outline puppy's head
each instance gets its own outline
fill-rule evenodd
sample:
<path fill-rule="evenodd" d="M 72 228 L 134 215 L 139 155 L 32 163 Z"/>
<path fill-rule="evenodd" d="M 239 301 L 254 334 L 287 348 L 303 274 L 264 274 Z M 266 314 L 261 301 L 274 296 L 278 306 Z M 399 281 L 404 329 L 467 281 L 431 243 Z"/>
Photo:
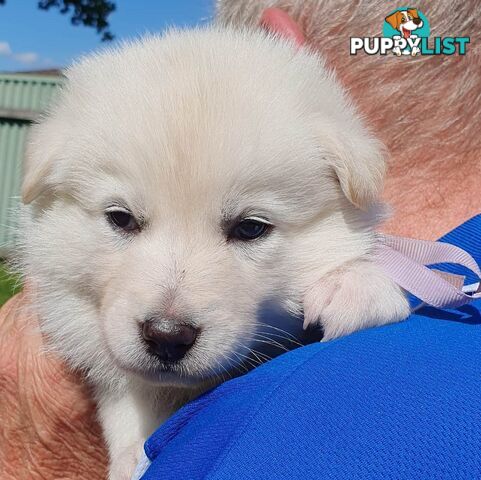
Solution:
<path fill-rule="evenodd" d="M 397 11 L 390 15 L 385 19 L 394 29 L 400 31 L 404 37 L 409 37 L 411 32 L 423 26 L 423 22 L 420 17 L 417 9 L 408 9 L 403 11 Z"/>
<path fill-rule="evenodd" d="M 367 251 L 372 228 L 364 211 L 379 195 L 384 167 L 378 143 L 365 131 L 335 80 L 317 56 L 264 33 L 214 29 L 170 33 L 162 38 L 154 37 L 84 60 L 67 72 L 68 83 L 48 117 L 33 130 L 22 194 L 32 213 L 26 248 L 31 275 L 37 280 L 47 331 L 74 363 L 113 362 L 118 368 L 162 382 L 196 382 L 236 367 L 249 352 L 255 340 L 266 341 L 267 330 L 260 334 L 266 304 L 297 314 L 302 313 L 304 293 L 325 273 Z"/>

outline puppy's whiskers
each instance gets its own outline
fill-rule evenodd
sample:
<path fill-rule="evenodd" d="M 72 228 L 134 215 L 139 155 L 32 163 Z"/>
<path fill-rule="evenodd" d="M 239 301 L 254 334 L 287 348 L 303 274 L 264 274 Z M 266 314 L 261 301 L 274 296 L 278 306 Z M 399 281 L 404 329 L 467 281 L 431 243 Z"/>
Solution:
<path fill-rule="evenodd" d="M 287 340 L 294 342 L 300 346 L 304 345 L 298 338 L 291 333 L 285 330 L 280 328 L 263 322 L 259 322 L 259 325 L 269 328 L 278 332 L 280 332 L 276 334 L 272 333 L 269 333 L 269 335 L 274 336 L 278 336 Z"/>

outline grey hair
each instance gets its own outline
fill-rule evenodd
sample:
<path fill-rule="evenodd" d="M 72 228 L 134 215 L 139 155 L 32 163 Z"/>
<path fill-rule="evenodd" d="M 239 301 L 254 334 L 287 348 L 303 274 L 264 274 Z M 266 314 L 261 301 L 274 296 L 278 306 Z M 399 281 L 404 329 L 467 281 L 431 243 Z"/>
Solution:
<path fill-rule="evenodd" d="M 471 36 L 466 56 L 419 56 L 415 58 L 397 58 L 393 56 L 365 55 L 349 56 L 349 37 L 377 36 L 381 34 L 384 17 L 389 14 L 390 9 L 383 0 L 217 0 L 217 17 L 220 22 L 241 25 L 257 25 L 264 8 L 276 6 L 288 12 L 300 25 L 310 44 L 320 51 L 329 66 L 334 68 L 340 81 L 347 87 L 362 113 L 391 153 L 391 164 L 401 163 L 407 170 L 421 160 L 424 165 L 436 167 L 436 162 L 471 162 L 473 167 L 479 166 L 481 146 L 478 117 L 481 111 L 481 78 L 479 74 L 481 66 L 481 44 L 479 34 L 481 27 L 481 3 L 475 0 L 461 1 L 440 0 L 435 2 L 419 1 L 415 4 L 428 18 L 431 28 L 431 36 Z"/>

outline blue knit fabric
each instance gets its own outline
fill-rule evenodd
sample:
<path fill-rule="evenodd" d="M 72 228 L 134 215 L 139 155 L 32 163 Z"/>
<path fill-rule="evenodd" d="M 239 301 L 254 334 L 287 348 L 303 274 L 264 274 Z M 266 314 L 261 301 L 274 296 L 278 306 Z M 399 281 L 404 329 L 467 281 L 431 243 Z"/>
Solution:
<path fill-rule="evenodd" d="M 481 301 L 450 311 L 423 308 L 403 323 L 363 331 L 335 341 L 307 346 L 280 356 L 242 377 L 227 382 L 184 407 L 152 435 L 145 445 L 145 452 L 152 462 L 143 480 L 219 479 L 343 479 L 414 479 L 473 480 L 481 476 Z M 468 250 L 481 264 L 481 216 L 477 216 L 442 239 Z M 458 268 L 449 266 L 449 271 L 460 272 Z"/>

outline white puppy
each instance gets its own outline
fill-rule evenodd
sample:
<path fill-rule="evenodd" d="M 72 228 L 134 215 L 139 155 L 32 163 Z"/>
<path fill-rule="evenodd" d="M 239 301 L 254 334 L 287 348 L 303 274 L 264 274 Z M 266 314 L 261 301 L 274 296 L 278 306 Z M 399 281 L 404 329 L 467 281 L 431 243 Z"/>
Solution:
<path fill-rule="evenodd" d="M 23 261 L 25 274 L 36 286 L 43 331 L 72 367 L 85 371 L 97 394 L 100 418 L 111 455 L 111 479 L 129 479 L 146 435 L 186 401 L 217 382 L 224 373 L 234 374 L 254 344 L 266 302 L 300 317 L 304 311 L 306 323 L 321 322 L 327 340 L 362 328 L 400 320 L 409 314 L 404 293 L 386 277 L 370 258 L 375 239 L 373 216 L 365 212 L 376 200 L 383 183 L 384 161 L 379 143 L 369 134 L 333 76 L 317 55 L 262 32 L 211 27 L 189 31 L 172 31 L 162 37 L 153 37 L 84 59 L 66 72 L 68 83 L 48 115 L 35 127 L 30 141 L 23 190 L 24 204 Z"/>

